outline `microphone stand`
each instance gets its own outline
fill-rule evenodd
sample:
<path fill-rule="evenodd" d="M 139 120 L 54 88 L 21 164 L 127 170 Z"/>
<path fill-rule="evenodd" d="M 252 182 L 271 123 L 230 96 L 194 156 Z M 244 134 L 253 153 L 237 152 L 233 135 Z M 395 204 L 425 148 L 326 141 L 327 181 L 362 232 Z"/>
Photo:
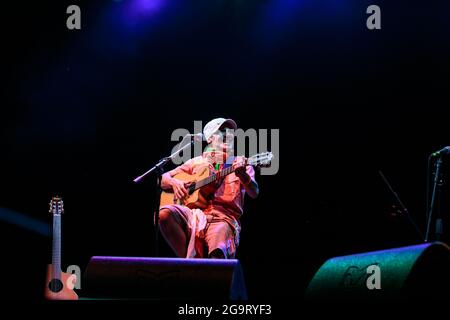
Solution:
<path fill-rule="evenodd" d="M 436 201 L 436 193 L 440 193 L 440 189 L 442 181 L 440 181 L 442 158 L 440 155 L 435 165 L 436 169 L 435 172 L 434 183 L 431 201 L 429 209 L 428 219 L 427 226 L 426 234 L 425 238 L 425 242 L 428 242 L 429 235 L 432 218 L 432 213 L 433 213 Z M 436 220 L 436 233 L 442 234 L 442 221 L 440 217 L 438 216 Z"/>
<path fill-rule="evenodd" d="M 418 234 L 421 240 L 422 238 L 423 240 L 423 235 L 417 225 L 412 218 L 408 210 L 401 200 L 397 193 L 394 190 L 380 169 L 379 173 L 382 178 L 395 198 L 402 209 L 403 212 L 414 227 Z"/>
<path fill-rule="evenodd" d="M 143 174 L 135 178 L 132 182 L 138 183 L 151 173 L 155 172 L 156 176 L 155 204 L 154 214 L 155 234 L 155 246 L 154 253 L 157 258 L 159 254 L 159 215 L 160 199 L 160 195 L 162 190 L 161 185 L 162 176 L 164 173 L 163 169 L 166 164 L 171 161 L 180 153 L 192 145 L 196 141 L 192 138 L 195 137 L 191 135 L 191 142 L 187 144 L 173 153 L 169 156 L 161 159 L 150 169 Z"/>

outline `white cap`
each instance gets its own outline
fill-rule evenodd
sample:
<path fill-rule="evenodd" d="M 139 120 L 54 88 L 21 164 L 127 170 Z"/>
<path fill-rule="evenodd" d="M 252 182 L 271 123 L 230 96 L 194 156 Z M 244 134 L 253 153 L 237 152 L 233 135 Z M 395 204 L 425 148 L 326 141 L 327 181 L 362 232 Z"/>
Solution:
<path fill-rule="evenodd" d="M 229 125 L 229 127 L 235 130 L 237 129 L 237 125 L 235 121 L 231 119 L 220 118 L 216 118 L 208 122 L 205 126 L 203 130 L 204 138 L 205 138 L 207 142 L 211 136 L 217 131 L 225 124 Z"/>

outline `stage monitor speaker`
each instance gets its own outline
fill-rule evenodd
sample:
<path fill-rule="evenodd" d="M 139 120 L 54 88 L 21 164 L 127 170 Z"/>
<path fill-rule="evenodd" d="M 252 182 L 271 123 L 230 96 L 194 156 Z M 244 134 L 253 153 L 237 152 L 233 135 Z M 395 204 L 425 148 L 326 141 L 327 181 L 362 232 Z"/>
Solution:
<path fill-rule="evenodd" d="M 306 291 L 306 298 L 331 299 L 365 299 L 369 298 L 392 299 L 427 298 L 450 299 L 450 248 L 441 242 L 431 243 L 392 249 L 332 258 L 326 261 L 317 272 L 311 281 Z"/>
<path fill-rule="evenodd" d="M 238 259 L 192 259 L 170 258 L 122 257 L 109 257 L 93 256 L 86 269 L 82 296 L 88 298 L 163 299 L 218 299 L 247 300 L 247 294 L 242 269 Z"/>

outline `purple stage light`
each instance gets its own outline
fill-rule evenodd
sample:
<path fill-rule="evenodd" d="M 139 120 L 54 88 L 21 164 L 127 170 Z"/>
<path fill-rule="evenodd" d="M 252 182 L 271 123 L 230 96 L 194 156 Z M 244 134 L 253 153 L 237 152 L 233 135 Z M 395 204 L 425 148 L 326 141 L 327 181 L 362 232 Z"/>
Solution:
<path fill-rule="evenodd" d="M 146 16 L 159 11 L 163 8 L 167 1 L 168 0 L 132 0 L 129 8 L 131 14 L 137 16 Z"/>
<path fill-rule="evenodd" d="M 165 8 L 170 0 L 124 0 L 118 4 L 116 20 L 118 16 L 121 21 L 120 25 L 125 26 L 127 31 L 142 31 L 142 28 L 150 24 L 154 23 L 156 19 L 152 19 L 158 14 Z"/>

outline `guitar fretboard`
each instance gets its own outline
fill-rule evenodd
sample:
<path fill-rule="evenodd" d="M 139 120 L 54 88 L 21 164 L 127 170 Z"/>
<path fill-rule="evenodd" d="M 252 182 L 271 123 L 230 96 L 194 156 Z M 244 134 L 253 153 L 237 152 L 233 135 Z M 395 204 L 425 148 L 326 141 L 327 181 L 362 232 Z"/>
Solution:
<path fill-rule="evenodd" d="M 52 277 L 60 280 L 61 270 L 61 215 L 54 214 L 53 219 L 53 233 L 52 256 Z"/>
<path fill-rule="evenodd" d="M 233 166 L 229 166 L 228 168 L 222 169 L 222 170 L 218 172 L 213 174 L 206 178 L 196 182 L 195 185 L 195 190 L 200 188 L 215 181 L 228 175 L 232 173 L 234 170 Z"/>

